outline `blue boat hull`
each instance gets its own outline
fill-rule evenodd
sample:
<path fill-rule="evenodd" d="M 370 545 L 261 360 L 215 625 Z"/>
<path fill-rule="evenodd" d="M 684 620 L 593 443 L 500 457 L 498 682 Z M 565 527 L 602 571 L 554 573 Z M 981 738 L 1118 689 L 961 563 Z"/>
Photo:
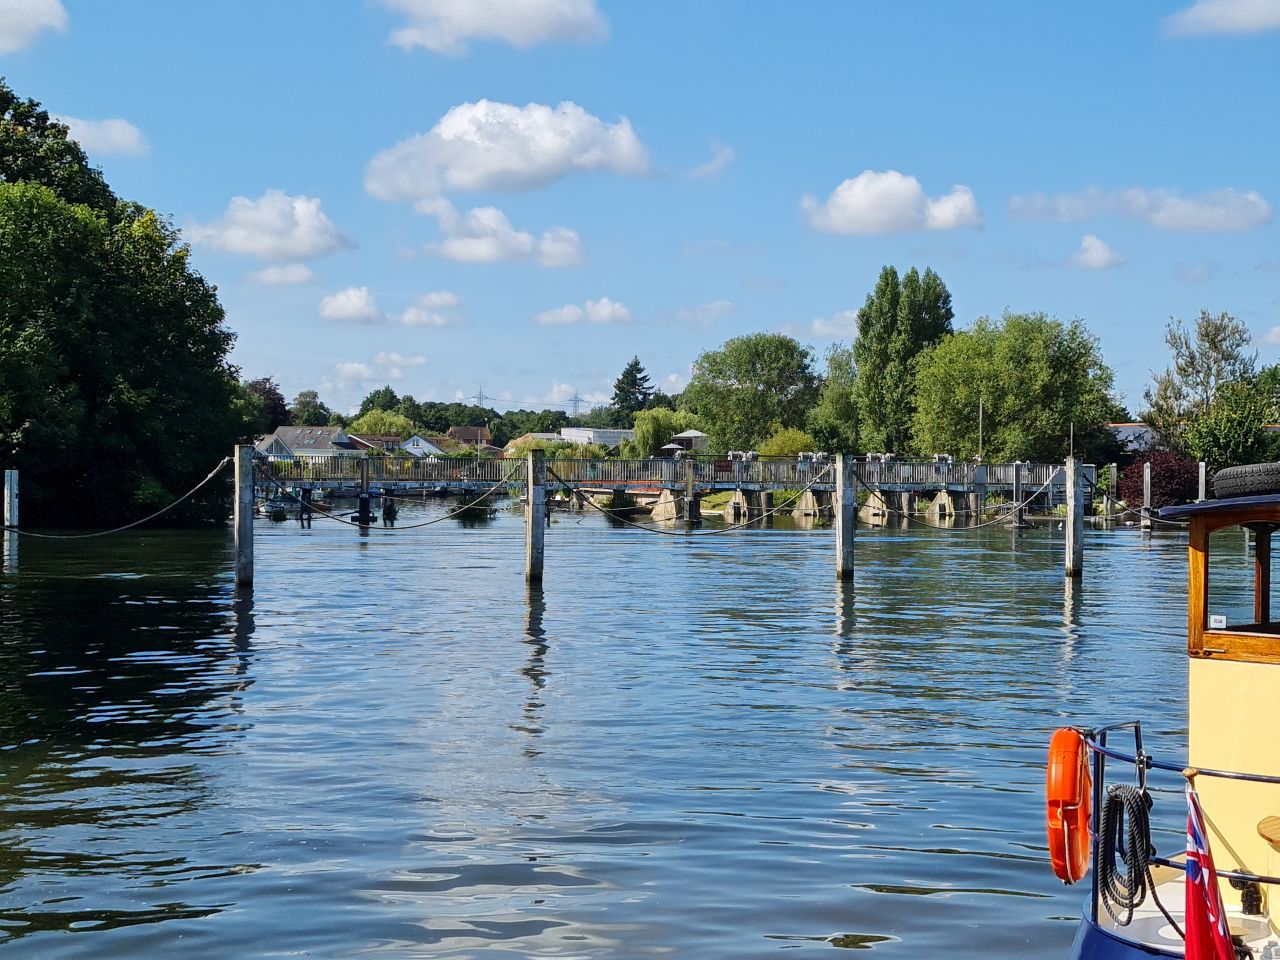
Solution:
<path fill-rule="evenodd" d="M 1121 939 L 1086 917 L 1080 925 L 1070 953 L 1071 960 L 1143 960 L 1143 958 L 1184 958 L 1184 952 L 1171 952 Z"/>

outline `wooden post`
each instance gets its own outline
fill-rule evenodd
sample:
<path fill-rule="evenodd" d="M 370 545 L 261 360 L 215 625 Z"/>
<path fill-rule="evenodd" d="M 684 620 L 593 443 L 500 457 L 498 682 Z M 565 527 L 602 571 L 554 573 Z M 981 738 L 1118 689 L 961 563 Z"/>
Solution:
<path fill-rule="evenodd" d="M 19 527 L 19 498 L 18 494 L 19 476 L 18 469 L 7 469 L 4 473 L 4 491 L 3 520 L 4 526 L 15 528 Z"/>
<path fill-rule="evenodd" d="M 1202 460 L 1198 465 L 1198 501 L 1203 501 L 1207 499 L 1207 464 Z"/>
<path fill-rule="evenodd" d="M 973 483 L 973 514 L 976 522 L 981 522 L 985 508 L 985 504 L 987 489 L 987 465 L 982 462 L 974 466 Z"/>
<path fill-rule="evenodd" d="M 361 527 L 366 527 L 372 524 L 373 518 L 369 488 L 369 459 L 362 457 L 359 461 L 359 484 L 357 522 Z"/>
<path fill-rule="evenodd" d="M 235 566 L 235 582 L 237 586 L 250 586 L 254 577 L 253 524 L 254 486 L 253 465 L 254 446 L 240 445 L 235 448 L 234 462 L 235 478 L 234 522 Z"/>
<path fill-rule="evenodd" d="M 541 583 L 543 577 L 546 518 L 546 499 L 545 490 L 546 468 L 544 450 L 533 450 L 527 456 L 526 508 L 525 512 L 526 528 L 526 582 L 531 583 Z"/>
<path fill-rule="evenodd" d="M 1117 494 L 1118 486 L 1118 467 L 1116 463 L 1110 463 L 1108 470 L 1108 488 L 1107 501 L 1105 513 L 1109 518 L 1116 513 Z"/>
<path fill-rule="evenodd" d="M 854 459 L 837 453 L 835 465 L 835 489 L 833 499 L 836 560 L 836 579 L 841 580 L 852 580 L 854 575 L 856 519 L 857 507 L 853 475 Z"/>
<path fill-rule="evenodd" d="M 1151 508 L 1152 468 L 1151 461 L 1146 461 L 1143 467 L 1143 505 L 1141 513 L 1141 528 L 1144 532 L 1148 532 L 1152 529 Z"/>
<path fill-rule="evenodd" d="M 1024 525 L 1023 516 L 1023 463 L 1018 461 L 1013 464 L 1013 501 L 1015 505 L 1012 519 L 1014 528 L 1020 528 Z"/>
<path fill-rule="evenodd" d="M 685 493 L 683 501 L 682 520 L 686 527 L 692 527 L 699 526 L 701 522 L 700 511 L 700 505 L 696 491 L 696 462 L 690 458 L 685 460 Z"/>
<path fill-rule="evenodd" d="M 1082 463 L 1080 459 L 1073 456 L 1067 459 L 1066 464 L 1067 487 L 1066 492 L 1067 507 L 1065 565 L 1065 576 L 1078 579 L 1082 574 L 1083 564 L 1084 495 L 1082 468 Z"/>

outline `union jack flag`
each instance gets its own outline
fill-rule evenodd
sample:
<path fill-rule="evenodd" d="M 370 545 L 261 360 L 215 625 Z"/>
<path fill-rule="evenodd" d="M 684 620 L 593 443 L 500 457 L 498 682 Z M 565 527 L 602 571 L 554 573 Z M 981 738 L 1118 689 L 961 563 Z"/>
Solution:
<path fill-rule="evenodd" d="M 1186 960 L 1235 960 L 1235 952 L 1232 944 L 1197 793 L 1188 782 L 1186 797 L 1188 806 L 1185 898 L 1186 941 L 1185 946 Z"/>

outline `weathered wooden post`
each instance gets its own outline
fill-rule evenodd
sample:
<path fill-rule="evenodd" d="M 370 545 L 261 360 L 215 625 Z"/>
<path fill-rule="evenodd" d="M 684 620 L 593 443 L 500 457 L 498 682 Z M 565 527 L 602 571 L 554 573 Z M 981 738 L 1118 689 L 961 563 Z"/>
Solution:
<path fill-rule="evenodd" d="M 1013 465 L 1013 501 L 1015 505 L 1012 518 L 1015 529 L 1022 528 L 1024 524 L 1023 515 L 1023 464 L 1018 460 Z"/>
<path fill-rule="evenodd" d="M 854 466 L 853 458 L 837 453 L 835 465 L 835 489 L 833 499 L 836 559 L 836 579 L 841 580 L 850 580 L 854 577 L 856 517 L 857 512 L 856 493 L 851 472 Z"/>
<path fill-rule="evenodd" d="M 972 512 L 976 519 L 975 522 L 981 522 L 985 506 L 987 487 L 987 465 L 983 463 L 977 463 L 974 468 L 973 479 Z"/>
<path fill-rule="evenodd" d="M 1066 492 L 1067 508 L 1065 566 L 1065 575 L 1070 578 L 1081 578 L 1083 567 L 1084 495 L 1083 483 L 1082 461 L 1073 455 L 1066 460 Z"/>
<path fill-rule="evenodd" d="M 11 570 L 16 570 L 18 559 L 18 537 L 17 528 L 19 524 L 18 469 L 7 469 L 4 473 L 3 523 L 6 528 L 3 532 L 3 544 L 4 550 L 3 565 Z"/>
<path fill-rule="evenodd" d="M 526 582 L 531 583 L 541 583 L 543 576 L 546 521 L 546 494 L 545 490 L 546 472 L 545 455 L 543 450 L 532 450 L 527 456 L 526 508 L 525 512 L 526 528 Z"/>
<path fill-rule="evenodd" d="M 1198 501 L 1203 501 L 1207 499 L 1207 464 L 1202 460 L 1198 465 Z"/>
<path fill-rule="evenodd" d="M 235 483 L 234 516 L 235 582 L 237 586 L 252 586 L 254 575 L 253 524 L 254 484 L 253 463 L 254 447 L 250 445 L 238 445 L 235 449 L 234 461 Z"/>
<path fill-rule="evenodd" d="M 1148 533 L 1152 528 L 1151 504 L 1152 500 L 1152 462 L 1146 461 L 1143 467 L 1143 504 L 1141 512 L 1141 530 Z"/>
<path fill-rule="evenodd" d="M 373 519 L 369 487 L 369 459 L 362 457 L 359 461 L 359 485 L 357 519 L 358 524 L 363 527 L 371 526 Z"/>
<path fill-rule="evenodd" d="M 1118 467 L 1116 463 L 1110 463 L 1108 469 L 1108 489 L 1106 510 L 1105 511 L 1108 518 L 1113 519 L 1116 512 L 1116 505 L 1118 501 L 1117 493 L 1118 489 Z"/>

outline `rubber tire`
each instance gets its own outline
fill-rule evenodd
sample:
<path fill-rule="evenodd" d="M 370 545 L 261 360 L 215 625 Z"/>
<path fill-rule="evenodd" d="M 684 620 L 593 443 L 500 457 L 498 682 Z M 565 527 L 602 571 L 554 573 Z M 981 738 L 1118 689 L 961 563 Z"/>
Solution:
<path fill-rule="evenodd" d="M 1214 474 L 1212 484 L 1214 497 L 1220 499 L 1280 493 L 1280 461 L 1270 463 L 1252 464 L 1223 468 Z"/>

